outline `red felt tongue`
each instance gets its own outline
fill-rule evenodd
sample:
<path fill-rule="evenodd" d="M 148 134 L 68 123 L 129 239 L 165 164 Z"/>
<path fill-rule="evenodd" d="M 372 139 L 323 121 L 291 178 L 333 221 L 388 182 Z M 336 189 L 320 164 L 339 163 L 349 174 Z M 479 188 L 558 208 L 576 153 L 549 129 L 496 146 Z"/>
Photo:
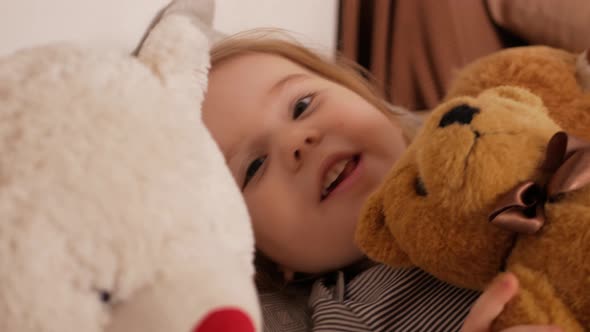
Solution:
<path fill-rule="evenodd" d="M 236 308 L 220 308 L 209 313 L 193 330 L 193 332 L 254 332 L 255 329 L 251 319 L 244 311 Z"/>

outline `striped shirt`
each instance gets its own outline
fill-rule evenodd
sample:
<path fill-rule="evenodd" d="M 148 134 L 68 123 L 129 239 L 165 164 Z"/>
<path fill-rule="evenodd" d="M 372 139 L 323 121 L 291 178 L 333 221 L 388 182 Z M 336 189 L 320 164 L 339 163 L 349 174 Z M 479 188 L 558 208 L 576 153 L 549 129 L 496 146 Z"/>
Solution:
<path fill-rule="evenodd" d="M 313 285 L 309 300 L 312 313 L 312 323 L 314 332 L 367 331 L 375 332 L 396 331 L 459 331 L 466 316 L 480 293 L 451 286 L 416 268 L 400 269 L 378 264 L 366 270 L 347 282 L 342 272 L 337 273 L 336 282 L 330 282 L 326 279 L 320 279 Z"/>

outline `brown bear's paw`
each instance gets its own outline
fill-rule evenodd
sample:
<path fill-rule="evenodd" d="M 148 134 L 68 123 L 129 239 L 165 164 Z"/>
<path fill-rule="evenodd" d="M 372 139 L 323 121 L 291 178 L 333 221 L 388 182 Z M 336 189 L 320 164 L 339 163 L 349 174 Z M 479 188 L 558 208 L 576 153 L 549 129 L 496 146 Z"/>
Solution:
<path fill-rule="evenodd" d="M 576 74 L 579 82 L 582 87 L 583 91 L 590 91 L 590 49 L 588 49 L 579 55 L 576 64 Z"/>

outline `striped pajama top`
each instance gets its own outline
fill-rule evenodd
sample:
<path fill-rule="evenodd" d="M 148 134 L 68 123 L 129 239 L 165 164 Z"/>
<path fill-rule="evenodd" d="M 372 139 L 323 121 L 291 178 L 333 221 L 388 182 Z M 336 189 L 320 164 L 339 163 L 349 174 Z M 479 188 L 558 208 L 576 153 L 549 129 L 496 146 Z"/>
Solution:
<path fill-rule="evenodd" d="M 379 264 L 364 271 L 346 283 L 343 272 L 338 272 L 335 283 L 323 279 L 316 281 L 312 288 L 309 300 L 313 330 L 317 332 L 326 332 L 369 331 L 373 332 L 398 331 L 459 331 L 468 312 L 480 293 L 451 286 L 416 268 L 393 268 Z"/>

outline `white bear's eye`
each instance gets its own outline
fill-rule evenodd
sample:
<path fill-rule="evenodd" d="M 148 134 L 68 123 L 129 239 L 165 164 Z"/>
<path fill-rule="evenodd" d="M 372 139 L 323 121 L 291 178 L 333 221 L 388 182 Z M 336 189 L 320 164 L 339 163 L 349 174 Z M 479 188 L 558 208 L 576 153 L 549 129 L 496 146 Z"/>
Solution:
<path fill-rule="evenodd" d="M 106 291 L 99 291 L 99 295 L 100 299 L 103 303 L 110 303 L 112 299 L 112 296 L 110 292 Z"/>

